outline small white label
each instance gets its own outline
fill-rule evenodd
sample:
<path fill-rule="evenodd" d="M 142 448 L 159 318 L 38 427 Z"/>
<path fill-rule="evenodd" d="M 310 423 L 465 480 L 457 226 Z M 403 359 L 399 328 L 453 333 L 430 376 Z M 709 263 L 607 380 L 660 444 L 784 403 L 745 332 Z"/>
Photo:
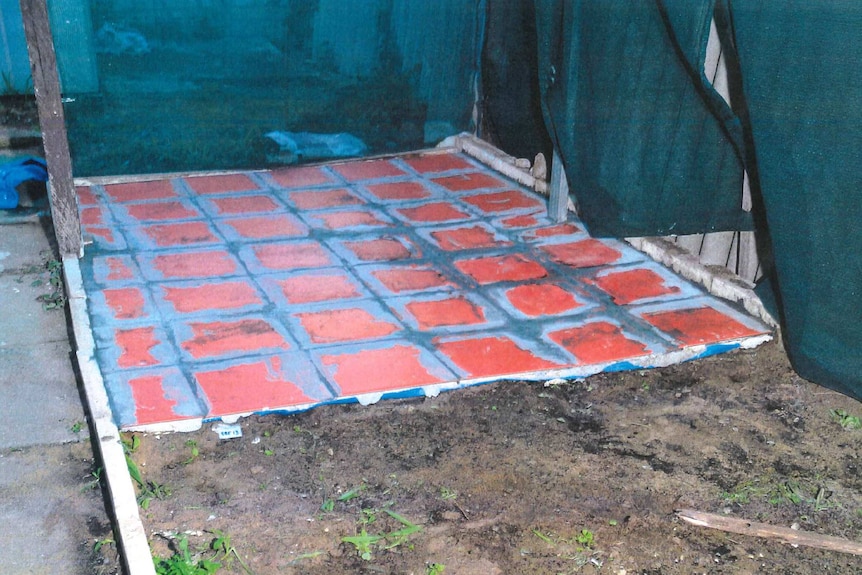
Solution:
<path fill-rule="evenodd" d="M 242 437 L 242 432 L 241 427 L 238 423 L 236 424 L 218 423 L 213 426 L 213 430 L 218 434 L 220 439 L 229 439 Z"/>

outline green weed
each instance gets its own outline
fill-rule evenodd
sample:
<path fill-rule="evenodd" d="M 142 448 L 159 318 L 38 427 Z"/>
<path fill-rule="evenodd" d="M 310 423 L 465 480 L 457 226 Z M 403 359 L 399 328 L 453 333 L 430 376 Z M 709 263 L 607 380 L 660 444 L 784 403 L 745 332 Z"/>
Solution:
<path fill-rule="evenodd" d="M 84 426 L 83 422 L 79 421 L 75 421 L 70 428 L 70 432 L 77 434 L 81 432 L 84 427 Z"/>
<path fill-rule="evenodd" d="M 414 524 L 399 514 L 388 509 L 383 509 L 386 514 L 404 527 L 400 529 L 377 534 L 369 534 L 364 526 L 358 535 L 341 537 L 342 542 L 353 545 L 361 558 L 366 561 L 371 561 L 374 549 L 385 550 L 390 550 L 407 543 L 411 535 L 421 531 L 421 526 Z"/>
<path fill-rule="evenodd" d="M 186 440 L 185 446 L 190 448 L 190 455 L 188 459 L 183 462 L 184 465 L 187 465 L 193 462 L 199 455 L 199 449 L 195 440 Z"/>
<path fill-rule="evenodd" d="M 90 473 L 91 480 L 86 483 L 81 489 L 81 492 L 83 492 L 98 488 L 101 480 L 101 476 L 103 471 L 102 467 L 98 467 Z"/>
<path fill-rule="evenodd" d="M 168 558 L 154 558 L 154 564 L 157 575 L 209 575 L 217 572 L 222 567 L 221 563 L 212 559 L 200 558 L 194 557 L 189 549 L 189 544 L 187 536 L 183 535 L 176 540 L 176 552 Z"/>
<path fill-rule="evenodd" d="M 51 289 L 49 293 L 38 296 L 36 299 L 42 303 L 43 310 L 63 309 L 66 303 L 62 274 L 63 265 L 61 261 L 52 258 L 46 262 L 45 266 L 49 274 L 49 285 Z"/>
<path fill-rule="evenodd" d="M 457 499 L 458 495 L 457 491 L 455 491 L 444 486 L 440 488 L 441 495 L 441 499 L 446 500 L 453 500 Z"/>
<path fill-rule="evenodd" d="M 830 413 L 833 420 L 837 422 L 844 430 L 853 430 L 862 429 L 862 419 L 857 416 L 851 415 L 842 409 L 833 409 Z"/>
<path fill-rule="evenodd" d="M 436 563 L 427 564 L 426 569 L 425 575 L 442 575 L 446 568 L 444 564 Z"/>

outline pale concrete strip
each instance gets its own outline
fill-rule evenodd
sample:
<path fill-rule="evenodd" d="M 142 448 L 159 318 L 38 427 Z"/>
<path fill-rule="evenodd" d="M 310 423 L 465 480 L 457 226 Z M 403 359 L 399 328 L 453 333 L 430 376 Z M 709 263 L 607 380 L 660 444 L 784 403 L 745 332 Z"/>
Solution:
<path fill-rule="evenodd" d="M 66 256 L 63 262 L 78 361 L 85 392 L 86 401 L 97 437 L 93 442 L 99 450 L 107 486 L 107 490 L 117 527 L 120 551 L 127 575 L 155 575 L 155 569 L 144 528 L 140 518 L 133 484 L 128 469 L 118 428 L 114 423 L 102 376 L 95 359 L 95 346 L 86 306 L 86 297 L 77 258 Z"/>

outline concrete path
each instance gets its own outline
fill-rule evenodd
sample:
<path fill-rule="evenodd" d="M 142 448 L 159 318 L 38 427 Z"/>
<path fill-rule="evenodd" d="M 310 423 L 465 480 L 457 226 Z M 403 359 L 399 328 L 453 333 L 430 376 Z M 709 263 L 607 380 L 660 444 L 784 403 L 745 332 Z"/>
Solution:
<path fill-rule="evenodd" d="M 98 469 L 89 440 L 88 428 L 71 356 L 65 309 L 45 310 L 38 297 L 52 292 L 46 263 L 55 257 L 49 221 L 32 218 L 12 218 L 7 212 L 0 221 L 0 542 L 0 573 L 7 575 L 28 574 L 77 575 L 120 573 L 115 546 L 109 543 L 94 551 L 95 542 L 113 539 L 111 527 L 99 487 L 92 474 Z"/>

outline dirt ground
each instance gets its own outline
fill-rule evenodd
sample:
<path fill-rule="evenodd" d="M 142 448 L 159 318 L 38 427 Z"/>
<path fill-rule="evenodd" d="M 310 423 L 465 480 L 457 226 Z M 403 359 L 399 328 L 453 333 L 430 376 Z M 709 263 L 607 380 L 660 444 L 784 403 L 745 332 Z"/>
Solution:
<path fill-rule="evenodd" d="M 209 558 L 208 543 L 225 534 L 248 570 L 233 555 L 221 572 L 320 574 L 545 574 L 808 573 L 853 574 L 862 572 L 862 557 L 692 526 L 677 518 L 674 510 L 687 508 L 862 541 L 862 430 L 842 427 L 832 410 L 862 416 L 860 403 L 800 379 L 791 369 L 779 344 L 771 343 L 751 351 L 739 351 L 669 368 L 599 375 L 580 381 L 557 384 L 506 382 L 446 393 L 434 398 L 321 407 L 299 415 L 252 417 L 241 420 L 243 437 L 222 441 L 208 424 L 195 434 L 137 435 L 133 458 L 150 488 L 148 507 L 141 512 L 155 555 L 167 558 L 177 546 L 176 532 L 185 533 L 190 549 Z"/>

